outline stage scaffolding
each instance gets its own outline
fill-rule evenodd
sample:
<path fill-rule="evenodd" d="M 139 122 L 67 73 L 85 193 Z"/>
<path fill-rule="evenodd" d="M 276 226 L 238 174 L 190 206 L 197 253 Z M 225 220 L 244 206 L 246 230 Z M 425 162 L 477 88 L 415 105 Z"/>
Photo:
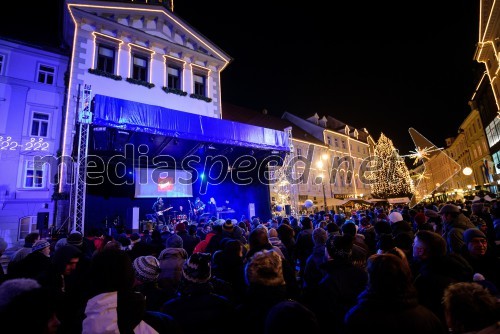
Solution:
<path fill-rule="evenodd" d="M 92 97 L 90 85 L 85 84 L 81 93 L 80 105 L 77 123 L 78 125 L 78 148 L 76 160 L 74 163 L 72 188 L 70 205 L 72 205 L 70 215 L 72 223 L 71 230 L 77 230 L 84 234 L 85 216 L 86 182 L 87 163 L 86 159 L 88 154 L 89 130 L 92 121 L 91 106 Z"/>

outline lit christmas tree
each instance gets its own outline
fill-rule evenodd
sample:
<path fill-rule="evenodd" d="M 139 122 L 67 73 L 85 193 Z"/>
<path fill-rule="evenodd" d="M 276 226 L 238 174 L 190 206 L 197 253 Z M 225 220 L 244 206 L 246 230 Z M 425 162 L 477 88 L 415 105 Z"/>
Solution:
<path fill-rule="evenodd" d="M 378 198 L 410 197 L 414 191 L 414 184 L 404 160 L 395 148 L 391 140 L 382 133 L 375 147 L 375 156 L 379 159 L 376 170 L 373 172 L 374 176 L 373 180 L 370 186 L 373 197 Z"/>

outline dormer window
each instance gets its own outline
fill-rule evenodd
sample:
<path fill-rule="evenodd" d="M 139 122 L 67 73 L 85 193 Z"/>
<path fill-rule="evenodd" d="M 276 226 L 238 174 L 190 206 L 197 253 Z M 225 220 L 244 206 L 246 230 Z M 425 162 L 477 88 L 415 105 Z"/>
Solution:
<path fill-rule="evenodd" d="M 345 128 L 345 134 L 348 135 L 349 135 L 350 129 L 349 130 L 349 126 L 346 125 Z"/>
<path fill-rule="evenodd" d="M 354 131 L 354 136 L 357 140 L 359 135 L 359 134 L 356 128 Z"/>

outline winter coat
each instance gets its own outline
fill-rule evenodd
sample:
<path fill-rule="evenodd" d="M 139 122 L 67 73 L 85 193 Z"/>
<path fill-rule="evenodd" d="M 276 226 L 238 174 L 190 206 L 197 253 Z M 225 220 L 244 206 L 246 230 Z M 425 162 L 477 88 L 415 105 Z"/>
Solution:
<path fill-rule="evenodd" d="M 179 333 L 179 330 L 174 321 L 170 316 L 156 312 L 146 312 L 144 307 L 145 303 L 144 296 L 139 293 L 119 293 L 115 291 L 99 294 L 88 300 L 85 310 L 86 317 L 83 321 L 83 327 L 82 334 L 93 334 L 98 333 L 103 334 L 138 333 L 142 334 L 171 333 Z"/>
<path fill-rule="evenodd" d="M 230 324 L 234 319 L 234 307 L 227 298 L 214 293 L 213 287 L 210 282 L 204 283 L 192 283 L 188 282 L 183 279 L 179 291 L 179 295 L 163 304 L 161 311 L 172 316 L 180 325 L 183 334 L 193 334 L 197 333 L 212 334 L 234 333 L 234 327 Z"/>
<path fill-rule="evenodd" d="M 454 254 L 429 259 L 413 264 L 419 268 L 414 273 L 414 284 L 418 294 L 419 303 L 431 310 L 444 322 L 445 321 L 442 300 L 446 287 L 452 283 L 463 282 L 468 282 L 472 281 L 473 275 L 473 269 L 469 264 L 461 255 Z"/>
<path fill-rule="evenodd" d="M 447 243 L 447 251 L 449 254 L 454 253 L 459 253 L 465 244 L 463 237 L 464 231 L 470 228 L 475 228 L 475 226 L 464 214 L 460 213 L 457 218 L 450 222 L 444 222 L 444 228 L 443 237 Z"/>
<path fill-rule="evenodd" d="M 176 292 L 177 288 L 182 276 L 182 267 L 188 258 L 188 255 L 185 249 L 181 248 L 167 248 L 162 251 L 158 257 L 160 263 L 160 267 L 161 271 L 158 279 L 158 283 L 161 288 L 166 290 L 170 295 Z"/>
<path fill-rule="evenodd" d="M 442 322 L 428 309 L 423 306 L 419 305 L 416 294 L 399 295 L 389 296 L 365 291 L 359 295 L 357 304 L 349 310 L 345 317 L 345 334 L 385 333 L 383 334 L 398 334 L 402 333 L 409 334 L 444 334 L 447 332 Z"/>
<path fill-rule="evenodd" d="M 326 275 L 310 295 L 304 298 L 310 306 L 306 305 L 317 315 L 320 325 L 324 331 L 328 330 L 332 333 L 342 333 L 342 330 L 344 317 L 348 310 L 356 304 L 358 295 L 365 289 L 368 279 L 368 275 L 365 270 L 353 264 L 351 260 L 336 259 L 325 262 L 320 268 L 326 271 Z M 330 325 L 335 323 L 335 326 Z"/>

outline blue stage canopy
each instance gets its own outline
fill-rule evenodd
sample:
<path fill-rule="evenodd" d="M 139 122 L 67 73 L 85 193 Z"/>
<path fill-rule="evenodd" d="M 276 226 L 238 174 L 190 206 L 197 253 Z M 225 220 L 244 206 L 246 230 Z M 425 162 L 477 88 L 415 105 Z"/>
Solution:
<path fill-rule="evenodd" d="M 152 105 L 105 96 L 96 94 L 94 102 L 94 113 L 93 122 L 94 126 L 101 126 L 137 132 L 141 132 L 188 140 L 251 148 L 262 150 L 276 150 L 282 152 L 289 152 L 289 139 L 285 132 L 216 118 L 208 117 Z"/>

